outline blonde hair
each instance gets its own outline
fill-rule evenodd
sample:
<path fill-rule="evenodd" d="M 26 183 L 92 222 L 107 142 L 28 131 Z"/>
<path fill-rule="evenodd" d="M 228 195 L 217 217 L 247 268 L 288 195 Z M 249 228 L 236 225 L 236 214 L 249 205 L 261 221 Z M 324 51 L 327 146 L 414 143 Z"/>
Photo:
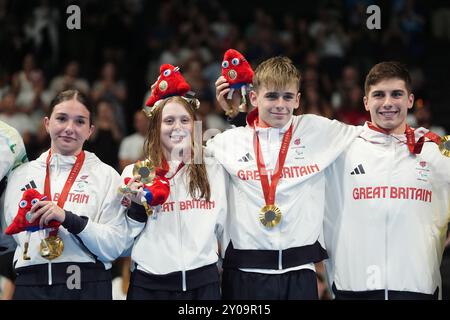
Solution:
<path fill-rule="evenodd" d="M 164 159 L 160 137 L 162 117 L 162 111 L 165 105 L 171 102 L 180 104 L 185 108 L 193 122 L 195 118 L 194 110 L 195 106 L 179 96 L 174 96 L 165 99 L 155 107 L 149 120 L 150 123 L 144 147 L 144 153 L 147 158 L 152 161 L 156 167 L 161 167 Z M 193 163 L 194 154 L 199 154 L 198 152 L 203 152 L 201 143 L 200 145 L 196 144 L 191 134 L 191 162 L 186 164 L 187 170 L 187 181 L 189 188 L 189 194 L 195 199 L 205 198 L 209 202 L 211 194 L 210 188 L 204 160 L 202 153 L 202 160 L 200 164 Z"/>
<path fill-rule="evenodd" d="M 300 86 L 301 76 L 299 71 L 288 57 L 277 56 L 264 61 L 255 69 L 253 81 L 253 87 L 256 92 L 259 88 L 263 86 L 267 88 L 279 90 L 283 89 L 292 84 L 295 84 L 299 91 Z"/>

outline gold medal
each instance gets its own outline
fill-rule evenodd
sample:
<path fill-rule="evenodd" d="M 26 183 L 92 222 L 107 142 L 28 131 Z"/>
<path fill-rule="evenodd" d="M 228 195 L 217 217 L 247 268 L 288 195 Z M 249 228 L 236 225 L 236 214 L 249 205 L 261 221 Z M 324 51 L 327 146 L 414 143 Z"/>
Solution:
<path fill-rule="evenodd" d="M 53 260 L 61 255 L 64 249 L 64 245 L 62 240 L 60 237 L 56 236 L 49 236 L 41 241 L 40 246 L 40 255 L 44 258 L 49 260 Z"/>
<path fill-rule="evenodd" d="M 133 176 L 140 175 L 140 181 L 145 184 L 151 184 L 155 176 L 155 169 L 151 161 L 147 159 L 145 160 L 136 162 L 136 163 L 133 168 Z"/>
<path fill-rule="evenodd" d="M 163 80 L 159 83 L 159 85 L 158 86 L 161 91 L 166 91 L 168 87 L 168 85 L 167 81 Z"/>
<path fill-rule="evenodd" d="M 281 210 L 275 205 L 265 205 L 260 211 L 260 213 L 259 218 L 261 223 L 266 227 L 271 228 L 275 226 L 281 221 L 282 215 Z"/>
<path fill-rule="evenodd" d="M 237 72 L 234 70 L 232 69 L 228 71 L 228 75 L 230 79 L 235 80 L 237 77 Z"/>
<path fill-rule="evenodd" d="M 444 156 L 449 157 L 450 157 L 450 135 L 448 135 L 441 138 L 441 142 L 439 145 L 439 149 Z"/>

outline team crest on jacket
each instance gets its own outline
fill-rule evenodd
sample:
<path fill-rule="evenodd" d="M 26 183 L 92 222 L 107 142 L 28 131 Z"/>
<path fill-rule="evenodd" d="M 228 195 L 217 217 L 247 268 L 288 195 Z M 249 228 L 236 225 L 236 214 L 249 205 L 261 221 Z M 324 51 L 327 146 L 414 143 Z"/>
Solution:
<path fill-rule="evenodd" d="M 84 175 L 81 177 L 75 182 L 74 187 L 74 192 L 81 193 L 83 193 L 88 184 L 87 178 L 88 176 L 86 175 Z"/>
<path fill-rule="evenodd" d="M 417 173 L 417 180 L 425 182 L 428 182 L 429 177 L 431 173 L 431 171 L 429 167 L 427 162 L 422 160 L 419 160 L 415 168 Z"/>
<path fill-rule="evenodd" d="M 295 138 L 297 139 L 294 139 L 292 144 L 290 145 L 290 149 L 295 153 L 294 158 L 294 159 L 298 160 L 303 159 L 305 158 L 304 153 L 305 149 L 305 145 L 302 145 L 301 143 L 301 139 L 299 138 Z"/>

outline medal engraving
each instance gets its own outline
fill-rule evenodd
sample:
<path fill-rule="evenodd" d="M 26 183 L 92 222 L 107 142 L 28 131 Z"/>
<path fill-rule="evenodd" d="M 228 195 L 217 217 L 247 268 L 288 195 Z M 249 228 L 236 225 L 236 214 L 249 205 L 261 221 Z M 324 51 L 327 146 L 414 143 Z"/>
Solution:
<path fill-rule="evenodd" d="M 133 170 L 133 176 L 140 175 L 141 177 L 140 181 L 145 184 L 151 184 L 155 176 L 155 169 L 151 161 L 147 159 L 143 161 L 139 161 L 134 165 Z"/>
<path fill-rule="evenodd" d="M 260 214 L 260 222 L 266 227 L 271 228 L 277 225 L 278 225 L 281 220 L 282 216 L 281 210 L 275 205 L 266 205 L 261 209 Z"/>
<path fill-rule="evenodd" d="M 237 77 L 237 72 L 234 70 L 232 69 L 228 71 L 228 76 L 231 78 L 229 79 L 235 80 Z"/>
<path fill-rule="evenodd" d="M 40 253 L 42 257 L 49 260 L 53 260 L 61 255 L 64 249 L 64 245 L 62 240 L 60 237 L 56 236 L 49 236 L 41 241 L 40 246 Z"/>

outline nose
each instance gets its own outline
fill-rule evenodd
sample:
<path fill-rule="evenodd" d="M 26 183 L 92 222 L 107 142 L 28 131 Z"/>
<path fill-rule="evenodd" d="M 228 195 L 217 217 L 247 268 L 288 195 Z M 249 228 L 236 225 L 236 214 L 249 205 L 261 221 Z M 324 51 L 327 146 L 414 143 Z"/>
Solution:
<path fill-rule="evenodd" d="M 180 120 L 176 120 L 175 122 L 174 120 L 173 130 L 181 130 L 183 126 L 182 122 Z"/>
<path fill-rule="evenodd" d="M 67 124 L 64 131 L 65 131 L 66 134 L 71 134 L 73 133 L 74 123 L 74 122 L 70 120 L 66 122 L 68 123 Z"/>
<path fill-rule="evenodd" d="M 393 107 L 392 100 L 390 96 L 388 95 L 387 95 L 384 100 L 383 102 L 383 106 L 385 109 L 389 109 Z"/>

